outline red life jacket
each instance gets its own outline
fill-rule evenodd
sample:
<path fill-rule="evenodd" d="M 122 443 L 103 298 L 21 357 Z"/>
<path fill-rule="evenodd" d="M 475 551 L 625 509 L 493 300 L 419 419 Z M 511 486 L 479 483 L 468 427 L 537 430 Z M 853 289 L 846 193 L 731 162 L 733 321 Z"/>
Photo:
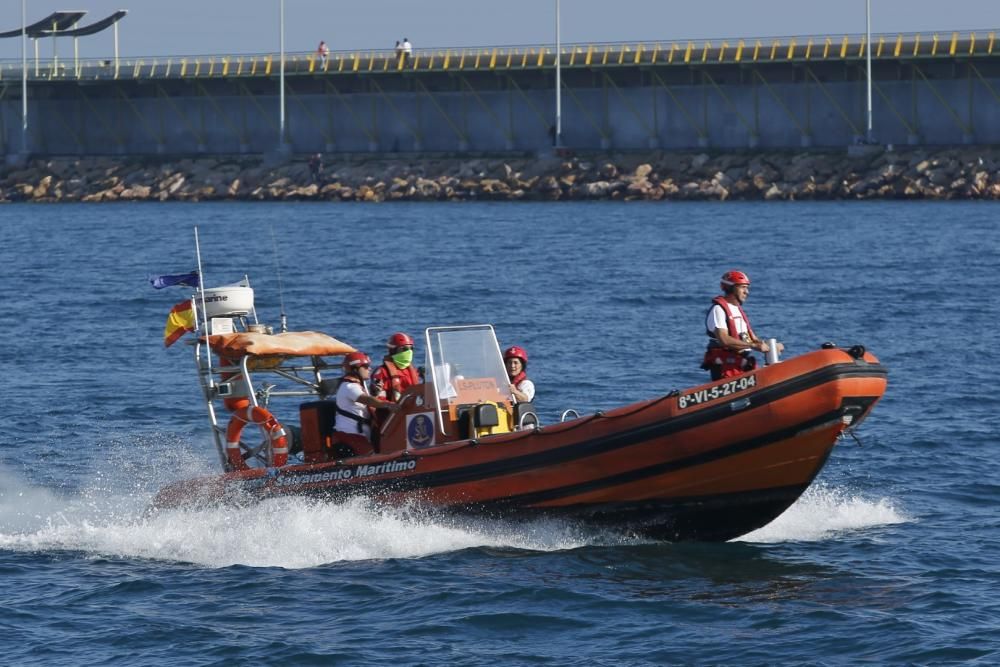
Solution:
<path fill-rule="evenodd" d="M 736 321 L 729 308 L 730 304 L 726 300 L 724 296 L 717 296 L 712 300 L 713 305 L 709 310 L 710 314 L 711 308 L 718 304 L 721 307 L 725 315 L 729 335 L 735 338 L 749 341 L 755 338 L 749 319 L 739 303 L 735 304 L 746 326 L 749 339 L 744 339 L 742 335 L 738 332 Z M 709 336 L 720 345 L 715 337 L 715 331 L 706 331 Z M 706 313 L 706 320 L 709 314 Z M 708 345 L 712 346 L 711 341 Z"/>
<path fill-rule="evenodd" d="M 386 400 L 398 401 L 405 390 L 409 387 L 420 383 L 418 372 L 412 364 L 405 369 L 399 369 L 390 358 L 386 357 L 384 361 L 372 378 L 381 383 Z"/>
<path fill-rule="evenodd" d="M 748 350 L 737 351 L 729 350 L 715 336 L 715 331 L 706 331 L 711 339 L 703 359 L 701 369 L 712 371 L 713 379 L 733 376 L 756 369 L 756 360 Z M 713 299 L 713 305 L 706 314 L 707 319 L 712 307 L 718 305 L 722 308 L 725 315 L 729 336 L 749 342 L 755 338 L 748 318 L 739 303 L 735 305 L 746 325 L 747 330 L 746 334 L 740 334 L 737 329 L 736 320 L 728 307 L 728 303 L 724 296 L 718 296 Z"/>

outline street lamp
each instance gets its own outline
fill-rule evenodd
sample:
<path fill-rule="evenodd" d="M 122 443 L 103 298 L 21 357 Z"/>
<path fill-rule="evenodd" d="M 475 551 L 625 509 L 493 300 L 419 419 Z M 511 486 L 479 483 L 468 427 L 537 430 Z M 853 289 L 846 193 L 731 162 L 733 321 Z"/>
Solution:
<path fill-rule="evenodd" d="M 555 126 L 555 132 L 554 141 L 557 148 L 562 146 L 561 135 L 561 46 L 560 23 L 560 0 L 555 0 L 556 18 L 556 73 L 555 77 L 556 99 Z"/>
<path fill-rule="evenodd" d="M 280 110 L 279 115 L 279 140 L 278 149 L 279 153 L 286 153 L 288 147 L 286 141 L 286 115 L 285 92 L 285 41 L 284 8 L 285 4 L 284 0 L 280 0 L 279 14 L 280 50 L 279 85 L 280 86 L 279 99 Z"/>
<path fill-rule="evenodd" d="M 866 0 L 866 56 L 867 100 L 867 119 L 866 142 L 870 144 L 874 143 L 873 132 L 872 91 L 871 39 L 870 0 Z"/>
<path fill-rule="evenodd" d="M 22 36 L 21 45 L 22 67 L 21 71 L 22 77 L 22 129 L 21 146 L 23 155 L 26 159 L 28 152 L 27 136 L 28 122 L 27 83 L 26 52 L 26 42 L 27 38 L 26 29 L 26 0 L 22 0 Z"/>

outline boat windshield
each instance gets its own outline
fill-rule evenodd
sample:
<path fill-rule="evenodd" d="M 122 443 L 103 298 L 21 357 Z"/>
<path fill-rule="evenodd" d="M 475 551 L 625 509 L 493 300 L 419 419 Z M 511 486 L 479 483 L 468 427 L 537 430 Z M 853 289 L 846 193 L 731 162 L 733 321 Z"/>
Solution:
<path fill-rule="evenodd" d="M 425 333 L 431 376 L 439 400 L 451 401 L 457 399 L 461 381 L 481 381 L 480 385 L 492 387 L 496 395 L 493 400 L 502 399 L 511 400 L 509 381 L 495 333 L 491 325 L 473 325 L 469 326 L 428 328 Z"/>

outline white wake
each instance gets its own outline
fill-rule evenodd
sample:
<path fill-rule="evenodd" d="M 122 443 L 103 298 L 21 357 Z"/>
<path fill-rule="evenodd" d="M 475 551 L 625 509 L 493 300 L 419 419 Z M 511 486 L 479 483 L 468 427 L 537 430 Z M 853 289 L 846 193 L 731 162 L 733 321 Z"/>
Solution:
<path fill-rule="evenodd" d="M 558 521 L 511 522 L 479 520 L 451 521 L 406 508 L 381 508 L 361 499 L 340 503 L 323 503 L 296 497 L 272 499 L 247 508 L 218 507 L 163 511 L 146 517 L 144 513 L 151 494 L 134 491 L 115 494 L 104 488 L 68 496 L 27 484 L 9 472 L 0 470 L 0 549 L 30 552 L 73 551 L 92 557 L 111 557 L 192 563 L 212 568 L 242 565 L 257 567 L 307 568 L 335 562 L 397 558 L 418 558 L 470 548 L 487 548 L 553 551 L 596 545 L 634 542 Z M 905 522 L 909 520 L 887 499 L 870 500 L 820 486 L 814 487 L 772 524 L 739 539 L 748 542 L 812 541 L 837 538 L 840 533 Z"/>
<path fill-rule="evenodd" d="M 820 484 L 814 484 L 793 505 L 774 521 L 766 526 L 741 537 L 736 541 L 766 543 L 793 541 L 817 541 L 836 538 L 844 533 L 909 522 L 910 518 L 889 498 L 871 499 Z"/>
<path fill-rule="evenodd" d="M 258 567 L 306 568 L 341 561 L 421 557 L 475 547 L 509 548 L 542 551 L 571 549 L 592 543 L 596 536 L 559 521 L 511 522 L 475 520 L 451 521 L 406 508 L 379 508 L 362 499 L 339 503 L 321 503 L 298 497 L 271 499 L 247 508 L 219 507 L 162 511 L 148 516 L 144 514 L 150 495 L 116 496 L 97 491 L 67 497 L 46 489 L 29 486 L 10 474 L 0 470 L 0 549 L 37 552 L 78 551 L 97 557 L 135 558 L 193 563 L 210 567 L 224 567 L 237 564 Z"/>

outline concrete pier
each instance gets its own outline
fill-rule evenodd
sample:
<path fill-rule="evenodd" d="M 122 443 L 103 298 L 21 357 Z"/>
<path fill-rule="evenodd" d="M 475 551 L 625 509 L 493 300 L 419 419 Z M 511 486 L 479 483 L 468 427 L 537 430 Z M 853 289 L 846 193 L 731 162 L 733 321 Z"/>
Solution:
<path fill-rule="evenodd" d="M 297 53 L 286 58 L 286 112 L 290 149 L 296 153 L 477 153 L 538 152 L 551 147 L 554 118 L 556 57 L 562 70 L 563 144 L 572 150 L 811 149 L 852 145 L 866 134 L 866 45 L 863 36 L 819 36 L 781 39 L 565 46 L 559 55 L 551 46 L 421 51 L 406 59 L 389 52 L 333 53 L 326 59 Z M 170 155 L 269 154 L 278 148 L 279 91 L 277 55 L 30 63 L 28 150 L 34 155 Z M 882 145 L 1000 144 L 1000 49 L 991 33 L 950 33 L 946 35 L 875 35 L 872 41 L 874 138 Z M 20 154 L 20 64 L 0 66 L 0 155 Z"/>

